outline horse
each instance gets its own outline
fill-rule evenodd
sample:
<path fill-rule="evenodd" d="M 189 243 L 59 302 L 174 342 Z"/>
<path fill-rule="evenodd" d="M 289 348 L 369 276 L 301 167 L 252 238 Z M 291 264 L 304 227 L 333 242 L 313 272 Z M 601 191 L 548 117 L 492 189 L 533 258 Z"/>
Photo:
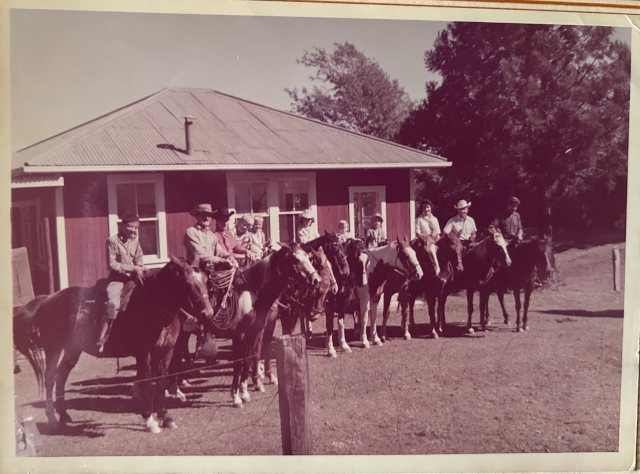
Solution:
<path fill-rule="evenodd" d="M 279 315 L 284 334 L 292 334 L 295 328 L 296 321 L 299 321 L 301 332 L 305 334 L 306 322 L 310 319 L 325 312 L 325 301 L 328 294 L 335 294 L 339 289 L 333 272 L 332 266 L 323 250 L 323 247 L 319 247 L 318 251 L 311 249 L 313 266 L 317 269 L 320 280 L 319 286 L 311 289 L 303 287 L 295 299 L 291 297 L 287 299 L 284 293 L 269 310 L 264 330 L 257 338 L 254 353 L 253 374 L 254 390 L 261 392 L 265 392 L 264 386 L 261 379 L 263 375 L 268 378 L 270 383 L 277 385 L 278 381 L 271 367 L 271 354 L 269 350 L 262 350 L 264 346 L 269 346 L 275 329 L 276 321 Z M 260 365 L 260 358 L 264 358 L 264 374 L 261 374 Z M 288 302 L 288 308 L 284 308 L 280 300 Z"/>
<path fill-rule="evenodd" d="M 385 283 L 393 271 L 406 272 L 412 280 L 422 279 L 423 271 L 417 259 L 415 251 L 406 239 L 401 242 L 398 237 L 395 242 L 379 247 L 366 250 L 369 257 L 367 268 L 367 285 L 356 288 L 360 307 L 359 313 L 360 323 L 360 334 L 361 342 L 364 348 L 370 348 L 366 333 L 367 320 L 368 318 L 371 326 L 371 337 L 374 345 L 382 346 L 382 342 L 377 333 L 376 321 L 377 315 L 377 305 L 384 289 Z"/>
<path fill-rule="evenodd" d="M 544 278 L 551 274 L 553 257 L 551 243 L 545 235 L 540 239 L 534 238 L 518 245 L 511 250 L 512 265 L 507 268 L 501 268 L 488 283 L 485 291 L 495 290 L 502 310 L 505 324 L 510 325 L 509 317 L 504 304 L 504 295 L 507 288 L 512 288 L 517 316 L 516 323 L 516 332 L 521 332 L 529 329 L 528 322 L 528 310 L 536 276 L 540 275 Z M 524 309 L 521 327 L 521 307 L 520 290 L 524 290 Z M 487 309 L 486 307 L 487 323 L 489 320 L 489 313 L 488 306 L 489 294 L 486 298 Z"/>
<path fill-rule="evenodd" d="M 482 331 L 486 330 L 486 313 L 488 294 L 486 290 L 486 286 L 494 271 L 494 267 L 511 266 L 511 261 L 506 242 L 502 234 L 498 230 L 468 250 L 463 257 L 463 284 L 466 289 L 468 318 L 467 327 L 467 333 L 471 334 L 475 333 L 472 326 L 473 302 L 473 298 L 475 291 L 480 291 L 480 321 Z"/>
<path fill-rule="evenodd" d="M 265 327 L 268 313 L 278 298 L 288 285 L 296 283 L 317 286 L 320 282 L 320 277 L 311 262 L 306 252 L 296 243 L 287 244 L 281 243 L 281 249 L 241 271 L 241 277 L 234 282 L 233 289 L 237 298 L 237 309 L 229 329 L 232 335 L 232 344 L 234 357 L 231 393 L 234 407 L 242 408 L 243 403 L 250 400 L 248 389 L 248 378 L 251 362 L 255 357 L 256 340 Z"/>
<path fill-rule="evenodd" d="M 343 282 L 338 288 L 338 292 L 335 294 L 328 295 L 325 314 L 326 318 L 326 339 L 327 357 L 338 357 L 333 344 L 334 317 L 338 317 L 339 338 L 342 351 L 348 353 L 352 353 L 351 349 L 346 340 L 344 318 L 344 314 L 350 311 L 357 312 L 358 308 L 352 308 L 353 303 L 357 303 L 356 288 L 367 286 L 367 280 L 368 256 L 364 242 L 359 239 L 348 239 L 343 245 L 350 271 L 350 275 Z"/>
<path fill-rule="evenodd" d="M 398 300 L 402 309 L 402 327 L 406 327 L 407 305 L 408 300 L 407 295 L 410 284 L 418 285 L 431 276 L 439 277 L 441 270 L 436 254 L 435 239 L 428 235 L 418 234 L 410 243 L 411 248 L 415 251 L 417 259 L 424 273 L 421 279 L 417 281 L 411 280 L 406 274 L 398 272 L 392 272 L 384 285 L 383 296 L 383 321 L 381 329 L 381 339 L 383 343 L 387 341 L 386 329 L 389 316 L 391 299 L 394 294 L 399 293 Z M 405 332 L 405 339 L 409 340 L 408 329 Z"/>
<path fill-rule="evenodd" d="M 190 266 L 172 256 L 169 263 L 159 270 L 154 270 L 133 288 L 126 311 L 121 311 L 112 326 L 112 332 L 101 354 L 96 345 L 101 317 L 101 305 L 95 303 L 104 301 L 104 296 L 95 288 L 68 287 L 51 295 L 38 297 L 14 315 L 14 345 L 27 358 L 33 367 L 40 389 L 44 383 L 46 391 L 46 415 L 50 424 L 58 423 L 54 412 L 53 388 L 56 387 L 55 411 L 59 414 L 61 425 L 73 422 L 66 409 L 65 398 L 65 385 L 70 372 L 76 365 L 83 351 L 97 357 L 116 357 L 135 356 L 137 363 L 137 381 L 134 386 L 142 403 L 141 412 L 146 430 L 158 434 L 162 429 L 153 416 L 154 410 L 165 428 L 177 428 L 176 422 L 168 415 L 165 400 L 166 376 L 180 328 L 180 310 L 187 302 L 209 317 L 213 315 L 206 288 L 204 273 L 196 266 Z M 44 349 L 46 364 L 42 360 L 37 347 Z M 154 389 L 149 378 L 159 378 Z"/>
<path fill-rule="evenodd" d="M 435 242 L 436 255 L 441 271 L 438 275 L 434 274 L 427 274 L 418 282 L 410 282 L 407 290 L 399 295 L 398 299 L 401 306 L 407 305 L 409 310 L 409 317 L 410 325 L 414 325 L 414 308 L 415 300 L 420 296 L 424 296 L 427 302 L 431 328 L 431 336 L 436 339 L 443 334 L 446 323 L 445 316 L 445 308 L 447 297 L 451 293 L 453 280 L 458 278 L 464 268 L 462 261 L 463 248 L 457 232 L 442 233 L 440 238 Z M 405 339 L 410 340 L 409 324 L 407 323 L 406 312 L 403 307 L 403 314 L 402 323 Z"/>

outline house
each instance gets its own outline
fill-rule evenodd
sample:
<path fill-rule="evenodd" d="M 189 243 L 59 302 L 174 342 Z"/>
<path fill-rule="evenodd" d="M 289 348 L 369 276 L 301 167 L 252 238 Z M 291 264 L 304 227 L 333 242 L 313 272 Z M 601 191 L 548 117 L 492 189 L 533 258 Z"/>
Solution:
<path fill-rule="evenodd" d="M 14 153 L 12 181 L 12 219 L 16 245 L 27 247 L 37 261 L 44 244 L 42 218 L 48 217 L 56 288 L 90 284 L 107 275 L 105 239 L 116 232 L 119 216 L 132 211 L 141 217 L 139 236 L 147 265 L 158 266 L 168 261 L 170 254 L 184 256 L 183 237 L 185 229 L 194 223 L 187 211 L 201 201 L 231 208 L 240 214 L 251 213 L 265 217 L 265 233 L 277 242 L 294 238 L 298 215 L 308 207 L 314 213 L 319 231 L 336 229 L 339 220 L 348 219 L 357 236 L 363 236 L 372 214 L 382 212 L 388 238 L 412 236 L 414 224 L 414 169 L 450 166 L 444 158 L 288 113 L 208 89 L 169 88 Z"/>

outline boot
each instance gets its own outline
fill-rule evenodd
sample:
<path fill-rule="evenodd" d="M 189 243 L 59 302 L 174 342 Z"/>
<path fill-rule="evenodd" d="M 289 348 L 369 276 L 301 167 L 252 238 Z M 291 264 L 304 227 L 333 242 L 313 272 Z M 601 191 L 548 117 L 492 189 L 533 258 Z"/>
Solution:
<path fill-rule="evenodd" d="M 108 333 L 111 326 L 112 320 L 108 318 L 103 318 L 102 325 L 100 333 L 97 344 L 99 354 L 103 352 L 104 346 L 108 338 Z"/>

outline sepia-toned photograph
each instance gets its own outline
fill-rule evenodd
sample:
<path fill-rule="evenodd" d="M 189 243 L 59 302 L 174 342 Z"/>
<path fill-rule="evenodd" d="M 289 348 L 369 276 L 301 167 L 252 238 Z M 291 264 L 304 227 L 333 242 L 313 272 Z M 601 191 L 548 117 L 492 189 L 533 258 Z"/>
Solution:
<path fill-rule="evenodd" d="M 349 456 L 392 455 L 542 454 L 523 469 L 542 470 L 553 454 L 582 453 L 584 464 L 565 464 L 565 470 L 626 468 L 620 457 L 589 465 L 589 454 L 620 454 L 635 407 L 623 386 L 637 377 L 637 368 L 624 369 L 623 341 L 638 335 L 633 312 L 625 311 L 627 224 L 631 225 L 630 134 L 633 25 L 613 16 L 578 22 L 517 19 L 487 21 L 469 14 L 376 18 L 353 15 L 281 15 L 262 13 L 189 14 L 10 9 L 11 187 L 10 219 L 15 458 L 51 458 L 145 456 Z"/>

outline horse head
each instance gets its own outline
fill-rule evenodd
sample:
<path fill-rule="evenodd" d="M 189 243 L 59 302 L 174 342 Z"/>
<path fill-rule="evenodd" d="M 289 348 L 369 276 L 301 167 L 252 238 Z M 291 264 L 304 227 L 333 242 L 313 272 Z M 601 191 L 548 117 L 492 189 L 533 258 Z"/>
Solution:
<path fill-rule="evenodd" d="M 419 280 L 423 277 L 423 272 L 419 262 L 418 261 L 415 250 L 411 246 L 409 242 L 406 238 L 401 241 L 398 236 L 396 240 L 397 246 L 397 257 L 400 262 L 412 280 Z"/>
<path fill-rule="evenodd" d="M 368 279 L 367 274 L 369 262 L 369 255 L 367 254 L 365 245 L 363 241 L 359 239 L 348 239 L 344 245 L 346 255 L 349 263 L 349 267 L 355 279 L 355 283 L 358 287 L 362 287 L 368 284 Z"/>
<path fill-rule="evenodd" d="M 321 248 L 324 248 L 325 252 L 340 283 L 342 284 L 347 280 L 350 275 L 350 269 L 344 248 L 340 243 L 335 233 L 330 233 L 326 231 L 324 237 L 325 241 Z"/>
<path fill-rule="evenodd" d="M 502 234 L 499 230 L 495 230 L 487 239 L 493 239 L 494 247 L 497 251 L 497 257 L 499 261 L 500 266 L 510 266 L 512 262 L 509 253 L 507 249 L 507 243 Z"/>
<path fill-rule="evenodd" d="M 318 286 L 321 280 L 316 269 L 314 268 L 308 255 L 299 244 L 293 242 L 289 244 L 285 243 L 279 243 L 281 248 L 273 255 L 275 262 L 278 262 L 278 273 L 284 278 L 293 281 L 297 281 L 303 284 L 310 284 L 315 287 Z"/>
<path fill-rule="evenodd" d="M 443 263 L 447 264 L 451 263 L 451 265 L 455 267 L 458 272 L 463 272 L 464 270 L 462 255 L 463 253 L 463 246 L 458 232 L 453 231 L 450 233 L 443 233 L 441 237 L 436 244 L 437 248 L 443 251 L 444 260 Z"/>
<path fill-rule="evenodd" d="M 176 283 L 175 288 L 183 288 L 185 297 L 191 306 L 193 308 L 208 318 L 213 317 L 213 309 L 210 303 L 206 284 L 207 280 L 207 276 L 199 267 L 199 260 L 197 256 L 192 265 L 188 265 L 183 261 L 171 255 L 170 260 L 170 265 L 172 265 L 172 275 Z"/>
<path fill-rule="evenodd" d="M 415 252 L 419 263 L 423 271 L 427 268 L 432 267 L 436 276 L 441 276 L 441 270 L 437 256 L 437 248 L 435 245 L 435 241 L 430 235 L 422 234 L 418 234 L 410 243 L 411 247 Z"/>

